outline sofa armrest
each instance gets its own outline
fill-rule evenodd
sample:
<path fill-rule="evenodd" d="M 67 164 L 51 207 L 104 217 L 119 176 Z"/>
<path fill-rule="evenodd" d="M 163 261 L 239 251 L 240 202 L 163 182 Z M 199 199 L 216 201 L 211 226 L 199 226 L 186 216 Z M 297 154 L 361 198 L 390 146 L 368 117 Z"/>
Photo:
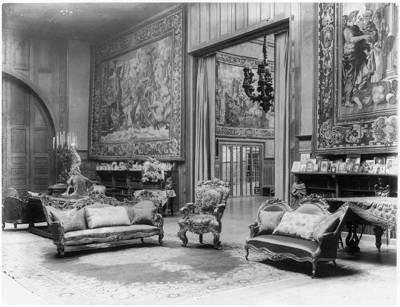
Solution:
<path fill-rule="evenodd" d="M 217 208 L 215 208 L 213 213 L 217 220 L 218 221 L 220 221 L 223 215 L 226 205 L 224 204 L 220 204 L 215 207 Z"/>
<path fill-rule="evenodd" d="M 154 217 L 153 223 L 157 228 L 162 229 L 163 227 L 163 223 L 164 223 L 162 215 L 158 213 L 156 213 Z"/>
<path fill-rule="evenodd" d="M 193 209 L 194 207 L 194 203 L 190 202 L 192 203 L 186 203 L 185 206 L 184 206 L 179 210 L 183 216 L 184 218 L 188 217 L 190 213 Z"/>
<path fill-rule="evenodd" d="M 60 222 L 58 221 L 52 221 L 48 226 L 53 236 L 53 240 L 55 244 L 63 244 L 64 242 L 64 229 Z"/>
<path fill-rule="evenodd" d="M 253 222 L 255 223 L 249 225 L 250 233 L 250 238 L 252 238 L 256 236 L 257 236 L 257 235 L 259 231 L 259 225 L 257 221 Z"/>

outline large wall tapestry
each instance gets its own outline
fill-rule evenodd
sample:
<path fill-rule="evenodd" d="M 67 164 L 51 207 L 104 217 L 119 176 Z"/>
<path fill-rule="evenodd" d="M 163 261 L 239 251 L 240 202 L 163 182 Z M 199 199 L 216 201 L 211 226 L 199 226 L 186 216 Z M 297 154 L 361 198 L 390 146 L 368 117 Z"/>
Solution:
<path fill-rule="evenodd" d="M 141 28 L 95 48 L 95 62 L 93 68 L 93 78 L 90 117 L 90 140 L 89 153 L 91 158 L 106 160 L 139 159 L 154 155 L 160 159 L 177 160 L 182 159 L 181 139 L 182 135 L 182 119 L 183 61 L 184 34 L 183 29 L 183 10 L 179 9 L 164 16 L 156 21 Z"/>
<path fill-rule="evenodd" d="M 251 101 L 247 96 L 242 88 L 243 78 L 243 68 L 246 66 L 250 67 L 255 71 L 260 60 L 253 58 L 218 52 L 216 55 L 216 72 L 217 76 L 216 99 L 216 136 L 226 137 L 259 138 L 265 139 L 270 138 L 274 138 L 274 116 L 273 112 L 266 113 L 260 108 L 258 104 Z M 270 61 L 269 65 L 272 69 L 274 64 Z"/>
<path fill-rule="evenodd" d="M 397 8 L 395 4 L 375 3 L 336 4 L 332 3 L 319 3 L 318 36 L 318 51 L 319 55 L 318 70 L 319 79 L 316 124 L 317 134 L 315 144 L 315 150 L 320 153 L 345 152 L 372 152 L 395 151 L 397 144 L 397 91 L 398 79 L 396 63 L 397 59 Z"/>

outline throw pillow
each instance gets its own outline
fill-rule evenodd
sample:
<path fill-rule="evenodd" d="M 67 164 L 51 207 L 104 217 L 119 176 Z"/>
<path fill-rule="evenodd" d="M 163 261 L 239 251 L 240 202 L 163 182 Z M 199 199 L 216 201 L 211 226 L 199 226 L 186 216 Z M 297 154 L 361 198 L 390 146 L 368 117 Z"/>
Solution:
<path fill-rule="evenodd" d="M 129 212 L 129 216 L 131 217 L 131 223 L 134 224 L 140 224 L 153 225 L 154 223 L 154 216 L 156 212 L 157 208 L 153 205 L 144 206 L 140 206 L 139 203 L 138 204 L 132 207 L 126 208 Z"/>
<path fill-rule="evenodd" d="M 94 228 L 114 226 L 125 226 L 130 225 L 130 221 L 127 212 L 124 207 L 120 206 L 115 207 L 93 208 L 88 208 L 90 207 L 85 208 L 86 215 L 86 219 L 88 226 L 90 229 Z"/>
<path fill-rule="evenodd" d="M 293 212 L 286 212 L 283 216 L 279 224 L 273 232 L 273 234 L 290 236 L 297 237 L 309 240 L 313 239 L 313 232 L 316 226 L 321 220 L 325 216 L 318 215 L 301 213 Z"/>
<path fill-rule="evenodd" d="M 64 211 L 53 208 L 51 209 L 50 210 L 50 217 L 52 221 L 59 221 L 63 228 L 65 233 L 68 232 L 76 230 L 82 230 L 87 229 L 85 218 L 85 213 L 84 209 L 76 209 L 66 210 Z"/>
<path fill-rule="evenodd" d="M 284 213 L 284 211 L 261 211 L 259 215 L 260 224 L 259 233 L 260 234 L 271 234 L 278 225 L 281 220 Z"/>
<path fill-rule="evenodd" d="M 339 224 L 340 220 L 338 216 L 334 215 L 328 215 L 319 222 L 316 226 L 313 233 L 313 239 L 317 241 L 326 233 L 332 232 L 336 229 Z"/>

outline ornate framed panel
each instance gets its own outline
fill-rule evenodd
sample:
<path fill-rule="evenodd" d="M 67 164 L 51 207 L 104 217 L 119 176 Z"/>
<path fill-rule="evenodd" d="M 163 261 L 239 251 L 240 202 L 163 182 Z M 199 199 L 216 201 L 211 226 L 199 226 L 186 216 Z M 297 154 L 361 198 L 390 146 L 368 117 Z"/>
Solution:
<path fill-rule="evenodd" d="M 375 3 L 346 3 L 342 4 L 328 3 L 318 3 L 318 97 L 316 106 L 314 150 L 318 153 L 342 153 L 357 152 L 361 153 L 388 152 L 397 150 L 397 109 L 398 105 L 397 90 L 398 78 L 395 57 L 397 53 L 397 8 L 395 4 Z"/>
<path fill-rule="evenodd" d="M 94 63 L 92 63 L 92 87 L 90 109 L 89 152 L 90 158 L 105 160 L 143 159 L 149 156 L 154 156 L 161 160 L 182 160 L 182 127 L 183 123 L 182 114 L 182 104 L 184 75 L 184 64 L 183 49 L 185 45 L 184 20 L 184 12 L 182 7 L 164 15 L 156 20 L 106 43 L 93 48 Z"/>
<path fill-rule="evenodd" d="M 216 91 L 216 100 L 215 104 L 216 112 L 216 137 L 223 137 L 250 138 L 270 139 L 274 139 L 274 114 L 267 114 L 260 108 L 258 104 L 251 101 L 246 95 L 242 87 L 243 79 L 243 67 L 249 67 L 256 71 L 260 60 L 254 58 L 236 55 L 223 52 L 216 52 L 216 78 L 217 82 Z M 274 65 L 273 61 L 269 61 L 272 73 Z"/>

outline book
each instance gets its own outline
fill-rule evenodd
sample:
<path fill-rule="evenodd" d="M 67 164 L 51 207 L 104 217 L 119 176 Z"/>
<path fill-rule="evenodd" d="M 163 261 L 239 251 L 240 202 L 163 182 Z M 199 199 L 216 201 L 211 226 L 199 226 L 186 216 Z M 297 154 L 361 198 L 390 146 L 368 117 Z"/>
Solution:
<path fill-rule="evenodd" d="M 291 172 L 298 172 L 300 171 L 300 167 L 301 165 L 300 161 L 294 161 L 292 167 Z"/>
<path fill-rule="evenodd" d="M 310 158 L 310 153 L 301 153 L 300 156 L 300 162 L 302 162 L 307 163 L 307 162 Z"/>

